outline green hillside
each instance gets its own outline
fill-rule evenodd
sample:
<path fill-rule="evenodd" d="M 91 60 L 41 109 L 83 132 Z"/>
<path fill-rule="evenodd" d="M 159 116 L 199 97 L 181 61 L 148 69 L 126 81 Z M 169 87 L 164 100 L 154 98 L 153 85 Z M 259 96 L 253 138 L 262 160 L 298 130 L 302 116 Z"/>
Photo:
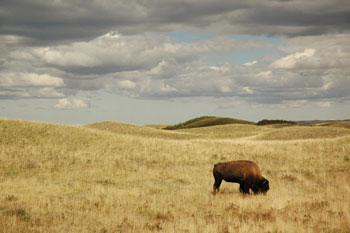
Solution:
<path fill-rule="evenodd" d="M 212 126 L 230 124 L 255 124 L 255 123 L 248 121 L 231 118 L 223 117 L 203 116 L 204 117 L 200 117 L 192 119 L 183 123 L 178 124 L 171 126 L 166 127 L 163 129 L 171 130 L 184 129 L 191 128 L 195 128 Z"/>

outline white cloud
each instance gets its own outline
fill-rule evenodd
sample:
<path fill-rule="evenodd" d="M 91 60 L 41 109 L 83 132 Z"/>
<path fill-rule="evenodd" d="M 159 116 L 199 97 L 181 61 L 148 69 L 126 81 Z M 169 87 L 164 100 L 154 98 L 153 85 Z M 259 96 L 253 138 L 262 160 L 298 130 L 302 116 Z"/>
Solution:
<path fill-rule="evenodd" d="M 118 84 L 120 88 L 125 89 L 134 89 L 136 86 L 137 85 L 133 82 L 129 80 L 121 80 L 123 81 L 119 81 Z"/>
<path fill-rule="evenodd" d="M 254 61 L 245 63 L 242 65 L 247 66 L 251 66 L 257 63 L 257 62 L 255 59 Z"/>
<path fill-rule="evenodd" d="M 202 41 L 195 41 L 183 43 L 176 43 L 169 37 L 152 34 L 134 35 L 123 35 L 116 32 L 110 32 L 90 41 L 76 42 L 70 44 L 47 47 L 40 47 L 11 52 L 9 55 L 12 59 L 30 62 L 37 62 L 47 66 L 53 66 L 63 71 L 78 74 L 88 73 L 91 74 L 104 74 L 129 71 L 149 70 L 151 75 L 162 75 L 175 65 L 200 61 L 207 56 L 208 53 L 234 51 L 242 49 L 246 49 L 257 48 L 263 46 L 269 46 L 268 42 L 261 40 L 254 41 L 241 39 L 235 39 L 221 36 Z"/>
<path fill-rule="evenodd" d="M 59 101 L 55 106 L 56 109 L 82 109 L 87 108 L 90 106 L 85 101 L 80 99 L 76 99 L 70 100 L 66 98 L 62 98 L 64 99 L 60 99 Z"/>
<path fill-rule="evenodd" d="M 263 71 L 259 72 L 256 76 L 259 78 L 270 78 L 272 75 L 272 71 L 268 70 L 270 71 Z"/>
<path fill-rule="evenodd" d="M 162 61 L 158 63 L 159 64 L 154 67 L 152 69 L 151 67 L 150 74 L 155 75 L 159 75 L 164 73 L 164 71 L 166 71 L 168 65 L 169 67 L 169 63 L 164 60 L 162 60 Z"/>
<path fill-rule="evenodd" d="M 255 92 L 253 90 L 248 87 L 243 87 L 243 90 L 248 94 L 252 94 Z"/>
<path fill-rule="evenodd" d="M 64 82 L 62 78 L 55 77 L 48 74 L 25 73 L 23 73 L 15 72 L 13 73 L 6 73 L 0 74 L 0 86 L 7 87 L 26 87 L 35 86 L 39 87 L 43 86 L 58 87 L 62 87 L 64 86 Z"/>
<path fill-rule="evenodd" d="M 310 49 L 306 49 L 302 52 L 299 52 L 283 57 L 271 64 L 271 67 L 277 69 L 292 69 L 296 67 L 297 65 L 302 64 L 309 61 L 307 60 L 312 58 L 311 57 L 315 54 L 315 49 L 308 48 Z"/>
<path fill-rule="evenodd" d="M 65 97 L 64 93 L 58 88 L 64 88 L 65 86 L 64 80 L 49 74 L 23 73 L 23 72 L 5 72 L 0 74 L 0 96 L 3 96 L 5 98 L 54 98 Z"/>

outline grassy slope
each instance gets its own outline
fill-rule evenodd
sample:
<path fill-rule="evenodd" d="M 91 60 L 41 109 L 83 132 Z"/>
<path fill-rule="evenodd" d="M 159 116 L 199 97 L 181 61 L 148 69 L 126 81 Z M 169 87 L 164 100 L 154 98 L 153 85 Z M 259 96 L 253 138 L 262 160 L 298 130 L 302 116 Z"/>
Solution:
<path fill-rule="evenodd" d="M 350 135 L 350 130 L 338 127 L 331 127 L 309 126 L 295 126 L 291 127 L 285 127 L 270 131 L 266 133 L 259 136 L 258 138 L 262 140 L 288 140 L 309 139 L 321 139 L 339 137 Z"/>
<path fill-rule="evenodd" d="M 148 124 L 150 125 L 145 125 L 143 126 L 148 127 L 156 129 L 162 129 L 170 125 L 162 124 Z"/>
<path fill-rule="evenodd" d="M 200 117 L 192 119 L 183 123 L 182 123 L 172 126 L 165 127 L 164 129 L 174 130 L 179 129 L 193 128 L 204 127 L 220 125 L 233 124 L 255 124 L 252 122 L 241 120 L 231 118 L 217 117 L 213 117 L 207 116 L 205 117 Z"/>
<path fill-rule="evenodd" d="M 255 125 L 245 124 L 240 124 L 218 125 L 203 127 L 182 129 L 169 131 L 170 130 L 163 130 L 152 127 L 144 126 L 139 126 L 116 122 L 112 122 L 108 121 L 106 122 L 101 122 L 93 124 L 87 125 L 85 127 L 97 129 L 111 132 L 124 135 L 131 135 L 136 136 L 156 138 L 171 139 L 193 139 L 216 138 L 235 138 L 251 136 L 256 135 L 264 131 L 264 132 L 270 128 L 259 127 Z"/>
<path fill-rule="evenodd" d="M 166 131 L 159 129 L 151 127 L 143 126 L 139 126 L 128 124 L 116 122 L 108 121 L 104 121 L 106 122 L 100 122 L 88 125 L 85 126 L 85 127 L 97 129 L 111 132 L 124 135 L 147 137 L 156 138 L 180 139 L 189 139 L 198 138 L 198 135 L 178 132 L 172 131 Z"/>
<path fill-rule="evenodd" d="M 147 135 L 128 134 L 90 128 L 6 120 L 0 120 L 0 232 L 202 232 L 348 232 L 350 228 L 350 153 L 350 136 L 338 135 L 332 128 L 320 127 L 325 138 L 291 141 L 256 140 L 252 138 L 226 139 L 202 137 L 205 133 L 210 133 L 207 128 L 197 133 L 201 139 L 185 138 L 171 141 L 166 134 L 154 138 Z M 238 185 L 223 183 L 219 194 L 215 196 L 211 194 L 213 181 L 211 170 L 215 162 L 235 159 L 248 159 L 256 161 L 260 166 L 264 175 L 270 180 L 271 189 L 266 196 L 243 196 L 238 191 Z M 289 130 L 290 139 L 295 139 L 294 133 L 303 128 L 293 127 L 278 129 L 266 127 L 252 128 L 240 128 L 249 131 L 248 135 L 263 135 L 273 130 Z M 218 135 L 225 131 L 225 126 L 211 128 Z M 234 128 L 228 125 L 226 135 Z M 332 140 L 328 139 L 328 134 L 332 134 Z"/>
<path fill-rule="evenodd" d="M 183 129 L 177 130 L 177 132 L 181 132 L 192 133 L 199 135 L 203 137 L 212 138 L 231 138 L 229 139 L 248 137 L 252 136 L 256 136 L 264 132 L 268 132 L 273 130 L 267 127 L 262 127 L 254 125 L 246 124 L 229 124 L 227 125 L 220 125 L 205 127 L 193 128 Z"/>
<path fill-rule="evenodd" d="M 334 122 L 330 123 L 322 124 L 322 126 L 334 127 L 345 128 L 350 129 L 350 122 L 348 121 L 345 121 L 341 122 Z"/>

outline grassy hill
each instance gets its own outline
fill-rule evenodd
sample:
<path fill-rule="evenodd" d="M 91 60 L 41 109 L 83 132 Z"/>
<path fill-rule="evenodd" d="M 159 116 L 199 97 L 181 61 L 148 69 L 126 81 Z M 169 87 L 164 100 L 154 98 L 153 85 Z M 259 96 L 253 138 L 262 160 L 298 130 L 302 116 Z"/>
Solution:
<path fill-rule="evenodd" d="M 238 124 L 216 125 L 211 126 L 190 128 L 186 128 L 175 130 L 163 130 L 157 126 L 139 126 L 128 124 L 116 122 L 107 121 L 105 122 L 100 122 L 84 126 L 84 127 L 107 131 L 123 135 L 131 135 L 136 136 L 153 138 L 174 139 L 207 139 L 211 138 L 215 139 L 224 138 L 235 138 L 246 137 L 250 136 L 257 135 L 261 132 L 268 130 L 270 128 L 258 127 L 252 124 Z"/>
<path fill-rule="evenodd" d="M 199 135 L 203 138 L 224 139 L 234 139 L 255 136 L 257 136 L 264 132 L 268 132 L 272 130 L 271 128 L 265 127 L 261 127 L 251 124 L 227 124 L 225 125 L 218 125 L 203 127 L 192 128 L 180 129 L 176 131 L 179 132 L 184 132 Z"/>
<path fill-rule="evenodd" d="M 217 125 L 236 124 L 255 124 L 252 122 L 237 119 L 220 117 L 204 116 L 203 116 L 186 121 L 186 122 L 171 126 L 166 127 L 163 129 L 171 130 L 182 129 L 191 128 L 195 128 L 213 126 Z"/>
<path fill-rule="evenodd" d="M 332 127 L 296 127 L 277 128 L 262 126 L 235 124 L 167 131 L 118 123 L 106 122 L 84 127 L 11 120 L 0 120 L 0 232 L 12 233 L 25 232 L 193 232 L 350 232 L 350 178 L 349 129 Z M 212 190 L 214 180 L 212 174 L 213 165 L 219 161 L 246 159 L 258 162 L 264 176 L 270 181 L 271 189 L 266 195 L 246 196 L 239 193 L 237 184 L 223 182 L 219 193 L 214 196 Z M 312 136 L 304 136 L 310 129 Z M 176 135 L 176 141 L 171 135 Z M 296 138 L 308 140 L 294 140 Z"/>
<path fill-rule="evenodd" d="M 84 127 L 107 131 L 123 135 L 130 135 L 144 137 L 156 138 L 179 139 L 192 139 L 200 137 L 198 135 L 178 132 L 172 131 L 166 131 L 159 129 L 155 127 L 143 126 L 138 126 L 124 123 L 108 121 L 104 121 L 106 122 L 100 122 L 84 126 Z"/>

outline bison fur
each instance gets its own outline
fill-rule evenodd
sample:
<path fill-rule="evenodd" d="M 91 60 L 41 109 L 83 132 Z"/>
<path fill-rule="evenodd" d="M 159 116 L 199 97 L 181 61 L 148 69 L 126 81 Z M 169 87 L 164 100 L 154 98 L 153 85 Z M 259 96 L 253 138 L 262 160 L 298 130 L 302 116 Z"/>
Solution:
<path fill-rule="evenodd" d="M 239 191 L 245 194 L 249 194 L 250 188 L 255 195 L 261 193 L 265 194 L 269 189 L 269 181 L 261 175 L 260 167 L 255 163 L 251 161 L 245 160 L 239 160 L 237 161 L 233 161 L 215 164 L 213 170 L 213 175 L 215 180 L 213 192 L 214 194 L 219 190 L 222 180 L 228 182 L 239 183 L 240 185 Z"/>

